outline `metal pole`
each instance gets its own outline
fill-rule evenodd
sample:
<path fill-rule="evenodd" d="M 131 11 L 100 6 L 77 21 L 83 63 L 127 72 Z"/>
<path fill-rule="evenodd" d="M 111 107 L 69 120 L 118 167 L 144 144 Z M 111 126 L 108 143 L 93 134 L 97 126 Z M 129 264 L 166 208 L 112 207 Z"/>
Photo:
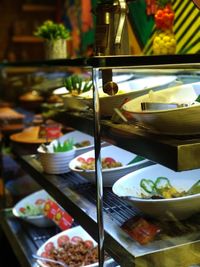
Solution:
<path fill-rule="evenodd" d="M 104 266 L 104 232 L 103 211 L 103 181 L 102 176 L 101 155 L 101 147 L 100 126 L 100 113 L 99 96 L 98 92 L 99 84 L 99 69 L 95 69 L 94 67 L 92 72 L 94 85 L 93 88 L 93 94 L 94 116 L 94 127 L 95 159 L 95 170 L 96 186 L 96 190 L 97 196 L 96 194 L 97 202 L 97 212 L 98 234 L 98 245 L 99 243 L 98 250 L 99 262 L 99 266 L 102 267 Z"/>

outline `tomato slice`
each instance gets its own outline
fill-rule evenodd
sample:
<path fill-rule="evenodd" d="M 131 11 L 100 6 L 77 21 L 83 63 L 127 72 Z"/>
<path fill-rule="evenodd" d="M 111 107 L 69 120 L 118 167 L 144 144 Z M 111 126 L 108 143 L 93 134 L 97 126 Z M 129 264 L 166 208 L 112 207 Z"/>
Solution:
<path fill-rule="evenodd" d="M 95 161 L 95 158 L 94 157 L 90 157 L 88 158 L 87 158 L 86 162 L 89 164 Z"/>
<path fill-rule="evenodd" d="M 109 164 L 116 163 L 116 162 L 113 158 L 109 157 L 105 157 L 107 158 L 104 158 L 104 162 Z"/>
<path fill-rule="evenodd" d="M 49 257 L 48 253 L 44 251 L 44 252 L 41 253 L 41 257 L 48 258 L 49 258 Z"/>
<path fill-rule="evenodd" d="M 35 205 L 41 205 L 46 201 L 43 199 L 38 199 L 35 201 Z"/>
<path fill-rule="evenodd" d="M 63 247 L 64 244 L 68 243 L 70 239 L 69 236 L 65 235 L 60 236 L 57 240 L 57 243 L 59 247 Z"/>
<path fill-rule="evenodd" d="M 78 160 L 77 161 L 81 162 L 82 163 L 86 163 L 86 162 L 85 158 L 81 157 L 80 157 L 76 159 Z"/>
<path fill-rule="evenodd" d="M 92 240 L 85 240 L 84 242 L 85 244 L 88 249 L 92 249 L 94 246 L 94 244 Z"/>
<path fill-rule="evenodd" d="M 48 254 L 55 248 L 53 242 L 49 242 L 45 245 L 44 249 L 47 254 Z"/>
<path fill-rule="evenodd" d="M 25 213 L 26 212 L 26 208 L 22 207 L 20 209 L 19 207 L 19 211 L 22 213 Z"/>
<path fill-rule="evenodd" d="M 80 237 L 78 236 L 74 236 L 71 238 L 71 242 L 76 244 L 84 240 Z"/>

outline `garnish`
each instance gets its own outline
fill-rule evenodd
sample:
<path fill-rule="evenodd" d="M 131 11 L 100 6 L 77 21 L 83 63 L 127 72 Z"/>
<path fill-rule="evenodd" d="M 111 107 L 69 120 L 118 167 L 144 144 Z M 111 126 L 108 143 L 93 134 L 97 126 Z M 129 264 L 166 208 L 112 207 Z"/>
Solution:
<path fill-rule="evenodd" d="M 91 80 L 87 80 L 82 78 L 81 76 L 77 75 L 72 75 L 68 77 L 65 77 L 63 81 L 64 85 L 69 92 L 73 95 L 76 96 L 82 93 L 89 91 L 92 87 L 93 85 Z"/>
<path fill-rule="evenodd" d="M 62 144 L 59 140 L 57 143 L 57 145 L 53 145 L 53 150 L 55 153 L 58 152 L 66 152 L 72 150 L 74 147 L 74 143 L 73 139 L 67 139 L 69 140 L 65 140 Z"/>

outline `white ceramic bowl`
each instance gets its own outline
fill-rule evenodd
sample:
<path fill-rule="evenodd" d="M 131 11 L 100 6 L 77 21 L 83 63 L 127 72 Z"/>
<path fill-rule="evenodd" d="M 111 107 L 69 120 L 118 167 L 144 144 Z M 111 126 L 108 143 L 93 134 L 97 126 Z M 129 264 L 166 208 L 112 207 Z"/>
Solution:
<path fill-rule="evenodd" d="M 47 248 L 49 243 L 50 244 L 52 245 L 52 242 L 55 248 L 59 247 L 58 246 L 58 242 L 57 244 L 59 238 L 67 235 L 70 239 L 70 240 L 74 237 L 78 237 L 82 238 L 83 241 L 89 240 L 93 242 L 94 246 L 98 245 L 97 244 L 95 240 L 80 226 L 77 226 L 70 229 L 64 231 L 52 237 L 43 244 L 38 250 L 36 254 L 39 256 L 41 256 L 45 251 L 46 253 L 45 247 Z M 47 267 L 50 265 L 45 264 L 45 262 L 38 260 L 38 264 L 43 267 Z M 98 265 L 98 263 L 94 263 L 94 264 L 87 265 L 87 267 L 97 267 Z M 105 264 L 109 264 L 109 263 L 113 262 L 113 259 L 109 259 L 105 261 Z M 85 264 L 84 266 L 86 266 Z"/>
<path fill-rule="evenodd" d="M 165 199 L 149 199 L 141 198 L 141 193 L 146 193 L 140 186 L 140 182 L 142 178 L 149 179 L 154 181 L 159 177 L 164 177 L 168 178 L 172 186 L 176 188 L 179 191 L 187 190 L 200 179 L 200 169 L 178 172 L 176 172 L 158 164 L 154 164 L 156 165 L 149 166 L 126 175 L 120 179 L 113 185 L 112 189 L 115 194 L 120 197 L 128 196 L 132 196 L 131 200 L 125 199 L 128 203 L 135 207 L 139 208 L 143 213 L 153 217 L 162 219 L 163 220 L 171 220 L 175 218 L 180 219 L 185 219 L 198 212 L 200 212 L 200 194 L 191 195 L 182 197 Z"/>
<path fill-rule="evenodd" d="M 101 158 L 110 157 L 116 160 L 117 161 L 122 163 L 121 167 L 112 168 L 108 169 L 103 169 L 102 172 L 103 179 L 103 183 L 105 187 L 109 187 L 113 185 L 119 178 L 128 173 L 142 167 L 144 162 L 145 165 L 149 161 L 145 159 L 141 161 L 127 165 L 130 161 L 134 159 L 137 155 L 113 145 L 108 145 L 110 146 L 102 147 L 101 152 Z M 71 160 L 70 164 L 69 162 L 69 167 L 72 171 L 77 173 L 81 175 L 89 181 L 89 182 L 96 183 L 95 176 L 95 170 L 82 170 L 75 168 L 80 165 L 78 159 L 80 157 L 87 159 L 91 157 L 94 157 L 94 150 L 93 150 L 82 154 L 75 158 Z"/>
<path fill-rule="evenodd" d="M 137 79 L 130 80 L 125 82 L 118 82 L 118 88 L 119 90 L 117 95 L 111 96 L 108 95 L 103 92 L 102 88 L 99 89 L 100 101 L 100 112 L 102 116 L 112 116 L 113 112 L 114 112 L 114 108 L 119 108 L 126 99 L 131 99 L 137 97 L 146 93 L 151 89 L 159 90 L 164 86 L 168 85 L 176 80 L 176 76 L 161 76 L 155 77 L 148 77 Z M 86 110 L 89 108 L 93 108 L 93 102 L 92 89 L 90 91 L 82 94 L 76 97 L 69 95 L 64 95 L 63 98 L 65 108 L 75 110 Z"/>
<path fill-rule="evenodd" d="M 36 205 L 36 201 L 41 200 L 46 200 L 50 197 L 46 191 L 45 190 L 41 190 L 29 195 L 21 200 L 14 206 L 12 210 L 14 215 L 15 216 L 19 218 L 36 226 L 41 227 L 46 227 L 50 226 L 54 224 L 53 221 L 52 221 L 43 215 L 31 216 L 23 216 L 20 211 L 20 208 L 23 208 L 27 206 L 28 205 Z"/>
<path fill-rule="evenodd" d="M 44 171 L 45 172 L 49 174 L 60 174 L 69 172 L 70 170 L 68 165 L 72 158 L 74 158 L 75 152 L 75 148 L 69 151 L 65 152 L 53 152 L 53 146 L 47 146 L 50 152 L 45 152 L 41 145 L 37 150 L 39 157 L 39 159 Z"/>
<path fill-rule="evenodd" d="M 154 133 L 166 134 L 171 135 L 185 135 L 200 134 L 199 114 L 200 116 L 200 103 L 195 103 L 195 105 L 191 105 L 196 99 L 200 93 L 200 83 L 191 83 L 193 84 L 188 84 L 174 87 L 144 95 L 131 100 L 124 104 L 122 108 L 128 116 L 127 119 L 135 119 L 139 122 L 141 126 Z M 158 110 L 148 110 L 142 111 L 141 106 L 142 102 L 172 103 L 185 104 L 185 103 L 190 105 L 187 107 L 182 107 L 170 109 Z"/>
<path fill-rule="evenodd" d="M 94 137 L 92 136 L 79 131 L 73 131 L 69 133 L 68 133 L 53 141 L 52 141 L 50 145 L 55 145 L 59 142 L 58 141 L 62 144 L 65 140 L 69 139 L 73 139 L 74 143 L 79 143 L 85 141 L 89 141 L 90 143 L 90 145 L 78 148 L 76 148 L 75 153 L 76 156 L 86 152 L 92 149 L 93 149 L 94 145 Z"/>

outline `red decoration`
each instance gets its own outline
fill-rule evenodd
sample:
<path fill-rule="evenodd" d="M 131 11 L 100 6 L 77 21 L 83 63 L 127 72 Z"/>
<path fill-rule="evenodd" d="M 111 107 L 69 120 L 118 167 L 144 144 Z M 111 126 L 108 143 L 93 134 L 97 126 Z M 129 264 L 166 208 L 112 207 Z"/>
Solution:
<path fill-rule="evenodd" d="M 71 227 L 72 224 L 74 220 L 69 214 L 65 211 L 55 202 L 50 199 L 48 199 L 45 204 L 44 207 L 44 212 L 45 216 L 52 220 L 59 226 L 61 230 L 65 230 Z"/>
<path fill-rule="evenodd" d="M 146 0 L 146 12 L 148 16 L 150 15 L 154 15 L 156 11 L 156 0 Z"/>
<path fill-rule="evenodd" d="M 170 5 L 167 5 L 163 8 L 158 8 L 155 14 L 155 23 L 157 28 L 160 29 L 164 30 L 168 29 L 172 29 L 174 21 L 174 12 L 171 7 Z"/>

